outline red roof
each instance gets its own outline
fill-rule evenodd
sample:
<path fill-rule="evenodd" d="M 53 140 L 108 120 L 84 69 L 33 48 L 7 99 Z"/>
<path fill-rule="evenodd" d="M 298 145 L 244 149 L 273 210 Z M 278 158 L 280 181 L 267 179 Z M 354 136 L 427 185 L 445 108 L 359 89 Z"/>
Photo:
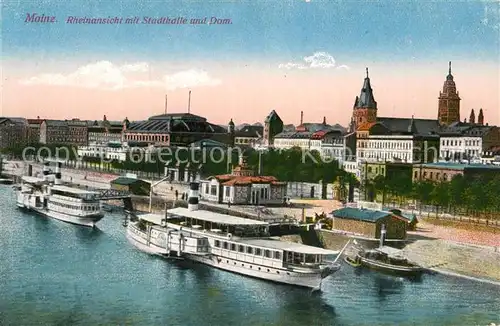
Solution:
<path fill-rule="evenodd" d="M 311 139 L 322 139 L 328 132 L 329 131 L 321 130 L 320 131 L 314 132 L 311 137 Z"/>
<path fill-rule="evenodd" d="M 285 185 L 285 182 L 279 182 L 275 177 L 271 176 L 246 176 L 224 175 L 219 175 L 208 178 L 214 178 L 222 184 L 222 185 L 227 186 L 241 185 L 260 184 Z"/>
<path fill-rule="evenodd" d="M 364 123 L 359 126 L 358 125 L 357 131 L 369 131 L 371 128 L 372 127 L 377 123 L 374 122 L 368 122 Z"/>

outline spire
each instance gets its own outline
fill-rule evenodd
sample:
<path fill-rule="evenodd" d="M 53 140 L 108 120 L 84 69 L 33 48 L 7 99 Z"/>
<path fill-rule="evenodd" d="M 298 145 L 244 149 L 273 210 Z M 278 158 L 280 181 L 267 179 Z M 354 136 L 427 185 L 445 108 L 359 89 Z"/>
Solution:
<path fill-rule="evenodd" d="M 453 76 L 451 70 L 451 61 L 449 61 L 449 74 L 447 76 L 447 80 L 449 80 L 453 81 Z"/>
<path fill-rule="evenodd" d="M 374 98 L 373 91 L 372 87 L 371 86 L 369 75 L 368 68 L 366 68 L 366 77 L 364 80 L 363 88 L 362 89 L 360 95 L 356 100 L 355 104 L 355 108 L 368 108 L 377 109 L 377 103 Z"/>
<path fill-rule="evenodd" d="M 412 114 L 412 117 L 410 121 L 410 123 L 408 127 L 408 132 L 413 134 L 417 133 L 417 130 L 415 124 L 414 117 Z"/>
<path fill-rule="evenodd" d="M 472 124 L 476 123 L 475 122 L 475 114 L 474 109 L 472 109 L 470 114 L 469 121 Z"/>
<path fill-rule="evenodd" d="M 478 124 L 480 125 L 484 125 L 484 117 L 482 107 L 479 112 L 478 119 Z"/>

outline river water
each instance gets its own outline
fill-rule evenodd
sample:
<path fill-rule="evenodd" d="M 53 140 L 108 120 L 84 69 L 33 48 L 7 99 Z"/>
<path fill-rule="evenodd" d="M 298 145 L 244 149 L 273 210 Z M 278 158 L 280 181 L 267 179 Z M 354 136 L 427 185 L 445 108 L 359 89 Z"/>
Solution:
<path fill-rule="evenodd" d="M 0 186 L 0 325 L 249 325 L 468 325 L 487 325 L 500 322 L 498 311 L 500 306 L 499 290 L 497 286 L 440 275 L 426 275 L 418 282 L 382 275 L 366 270 L 356 270 L 346 264 L 334 276 L 323 281 L 323 292 L 311 294 L 308 290 L 266 282 L 192 263 L 166 261 L 137 251 L 126 241 L 121 213 L 110 213 L 98 224 L 100 228 L 93 230 L 22 212 L 16 209 L 13 190 L 7 186 Z"/>

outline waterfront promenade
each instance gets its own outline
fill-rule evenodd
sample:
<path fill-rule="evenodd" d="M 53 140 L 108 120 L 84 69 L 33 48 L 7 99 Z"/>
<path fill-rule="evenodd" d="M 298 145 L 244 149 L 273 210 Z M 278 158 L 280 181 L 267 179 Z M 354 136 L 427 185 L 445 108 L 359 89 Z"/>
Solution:
<path fill-rule="evenodd" d="M 441 225 L 434 223 L 430 223 L 433 219 L 426 220 L 425 216 L 420 216 L 417 231 L 409 231 L 409 239 L 412 243 L 406 245 L 405 252 L 409 258 L 427 267 L 432 266 L 438 271 L 444 273 L 454 273 L 467 276 L 500 281 L 500 229 L 490 226 L 483 226 L 463 225 L 459 227 L 450 221 L 451 225 Z M 343 206 L 340 202 L 333 200 L 320 200 L 294 199 L 292 207 L 267 208 L 252 206 L 233 206 L 229 208 L 226 204 L 208 203 L 204 202 L 204 204 L 220 209 L 226 209 L 264 220 L 278 220 L 286 216 L 290 220 L 301 221 L 304 216 L 314 216 L 314 214 L 328 213 Z M 113 174 L 71 169 L 62 169 L 62 176 L 64 181 L 69 181 L 91 188 L 110 189 L 110 181 L 119 175 Z M 189 190 L 186 184 L 164 182 L 159 184 L 154 188 L 155 200 L 175 200 L 175 190 L 180 195 Z M 5 169 L 6 173 L 14 175 L 22 175 L 24 170 L 23 162 L 9 162 Z M 332 249 L 339 250 L 336 246 L 345 241 L 331 241 Z M 34 165 L 33 170 L 34 174 L 41 172 L 41 166 Z M 163 205 L 154 205 L 152 210 L 163 210 Z"/>

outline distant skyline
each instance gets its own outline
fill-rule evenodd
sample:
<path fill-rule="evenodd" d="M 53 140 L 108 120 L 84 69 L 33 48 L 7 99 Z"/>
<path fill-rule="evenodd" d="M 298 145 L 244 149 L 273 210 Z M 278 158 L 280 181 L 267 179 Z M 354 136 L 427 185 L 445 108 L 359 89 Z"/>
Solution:
<path fill-rule="evenodd" d="M 261 122 L 274 108 L 286 123 L 298 124 L 303 110 L 305 122 L 321 122 L 325 116 L 328 123 L 348 125 L 355 97 L 359 94 L 368 66 L 380 116 L 436 118 L 439 94 L 448 71 L 448 61 L 452 61 L 453 73 L 461 99 L 461 119 L 468 118 L 471 109 L 483 109 L 487 123 L 500 125 L 500 1 L 422 2 L 415 1 L 341 2 L 326 1 L 204 2 L 184 1 L 136 4 L 105 1 L 61 3 L 57 1 L 27 2 L 4 0 L 2 4 L 2 102 L 1 115 L 68 119 L 76 117 L 83 119 L 102 119 L 104 114 L 111 120 L 141 120 L 164 112 L 165 94 L 168 94 L 168 112 L 187 112 L 188 91 L 192 89 L 191 112 L 208 118 L 211 123 L 225 124 L 232 118 L 236 124 Z M 122 17 L 185 17 L 188 21 L 192 18 L 215 17 L 231 20 L 231 24 L 177 25 L 127 24 L 68 24 L 68 16 L 93 18 Z M 25 22 L 35 14 L 55 17 L 56 23 Z"/>

